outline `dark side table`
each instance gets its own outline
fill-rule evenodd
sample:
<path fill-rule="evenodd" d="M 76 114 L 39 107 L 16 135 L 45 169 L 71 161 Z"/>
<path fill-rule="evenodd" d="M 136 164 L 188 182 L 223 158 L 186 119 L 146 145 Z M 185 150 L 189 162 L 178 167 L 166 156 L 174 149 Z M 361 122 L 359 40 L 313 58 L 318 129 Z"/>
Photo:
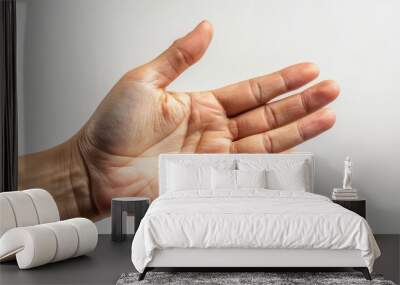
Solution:
<path fill-rule="evenodd" d="M 113 198 L 111 204 L 111 208 L 112 240 L 117 242 L 122 241 L 126 239 L 127 231 L 127 216 L 134 216 L 134 230 L 136 234 L 136 232 L 142 219 L 144 216 L 148 208 L 150 203 L 150 199 L 145 197 L 122 197 L 118 198 Z"/>
<path fill-rule="evenodd" d="M 338 204 L 347 209 L 356 213 L 361 216 L 361 217 L 366 218 L 366 200 L 364 199 L 358 199 L 356 200 L 331 200 L 335 203 Z"/>

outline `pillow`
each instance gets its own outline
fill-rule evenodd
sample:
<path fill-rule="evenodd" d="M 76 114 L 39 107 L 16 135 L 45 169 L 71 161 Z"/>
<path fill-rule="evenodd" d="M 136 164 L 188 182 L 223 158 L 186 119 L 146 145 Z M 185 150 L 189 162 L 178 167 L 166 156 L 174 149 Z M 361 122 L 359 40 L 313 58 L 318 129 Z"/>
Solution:
<path fill-rule="evenodd" d="M 267 173 L 268 188 L 274 190 L 279 190 L 302 191 L 306 191 L 308 183 L 306 174 L 307 172 L 305 163 L 299 163 L 301 164 L 292 165 L 292 167 L 279 168 L 271 169 Z"/>
<path fill-rule="evenodd" d="M 212 189 L 216 190 L 220 189 L 224 189 L 235 190 L 236 188 L 236 170 L 224 169 L 218 169 L 212 168 Z"/>
<path fill-rule="evenodd" d="M 237 179 L 237 187 L 240 188 L 267 188 L 267 172 L 264 168 L 264 170 L 238 170 L 236 171 Z"/>
<path fill-rule="evenodd" d="M 197 189 L 211 189 L 211 167 L 203 167 L 187 166 L 179 164 L 172 163 L 169 164 L 167 181 L 167 189 L 171 191 L 181 191 Z"/>
<path fill-rule="evenodd" d="M 308 161 L 293 159 L 283 159 L 278 157 L 276 158 L 260 158 L 242 159 L 238 160 L 238 168 L 241 170 L 261 170 L 266 169 L 267 173 L 267 188 L 273 190 L 305 191 L 311 191 L 311 169 Z"/>

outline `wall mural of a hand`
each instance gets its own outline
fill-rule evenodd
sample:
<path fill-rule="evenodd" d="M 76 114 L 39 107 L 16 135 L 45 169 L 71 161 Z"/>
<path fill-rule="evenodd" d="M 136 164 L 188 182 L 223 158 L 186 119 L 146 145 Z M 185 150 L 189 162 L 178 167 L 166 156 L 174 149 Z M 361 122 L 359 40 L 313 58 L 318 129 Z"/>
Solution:
<path fill-rule="evenodd" d="M 158 155 L 166 152 L 184 153 L 275 153 L 287 150 L 331 128 L 335 121 L 334 113 L 324 107 L 335 99 L 339 94 L 339 87 L 333 80 L 323 81 L 301 92 L 279 100 L 272 100 L 278 96 L 299 88 L 315 79 L 319 73 L 318 68 L 312 63 L 300 63 L 270 74 L 251 79 L 213 90 L 198 92 L 173 92 L 167 89 L 168 85 L 189 67 L 198 61 L 205 52 L 212 39 L 212 27 L 207 21 L 203 21 L 190 33 L 174 42 L 166 51 L 152 61 L 126 73 L 104 99 L 90 119 L 78 133 L 68 143 L 73 155 L 85 174 L 85 183 L 75 182 L 71 174 L 71 186 L 85 184 L 80 191 L 73 190 L 76 197 L 87 188 L 88 207 L 95 208 L 90 210 L 80 208 L 79 212 L 95 212 L 90 217 L 101 217 L 107 215 L 110 209 L 110 198 L 120 196 L 145 196 L 155 199 L 158 195 L 158 175 L 157 171 Z"/>

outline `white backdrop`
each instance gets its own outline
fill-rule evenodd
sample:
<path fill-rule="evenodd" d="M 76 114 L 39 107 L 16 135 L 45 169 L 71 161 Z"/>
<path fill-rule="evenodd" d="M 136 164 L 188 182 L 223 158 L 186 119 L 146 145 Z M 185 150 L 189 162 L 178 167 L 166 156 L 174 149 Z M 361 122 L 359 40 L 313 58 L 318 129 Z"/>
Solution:
<path fill-rule="evenodd" d="M 332 188 L 341 184 L 343 161 L 347 154 L 353 157 L 355 185 L 366 199 L 368 220 L 376 233 L 400 233 L 400 131 L 400 96 L 397 84 L 400 78 L 400 40 L 399 36 L 400 18 L 400 1 L 345 1 L 302 0 L 298 1 L 193 1 L 73 0 L 69 1 L 55 0 L 20 0 L 18 4 L 18 61 L 20 117 L 20 154 L 38 151 L 65 141 L 82 126 L 111 87 L 125 71 L 154 57 L 170 44 L 173 40 L 189 31 L 203 18 L 211 21 L 215 30 L 213 42 L 203 59 L 175 82 L 170 89 L 193 90 L 212 88 L 257 75 L 263 74 L 300 61 L 313 61 L 321 67 L 321 79 L 336 79 L 341 86 L 342 94 L 332 106 L 337 113 L 337 123 L 331 131 L 303 145 L 298 149 L 315 152 L 317 160 L 316 192 L 329 196 Z M 101 233 L 109 231 L 108 223 L 99 223 Z"/>

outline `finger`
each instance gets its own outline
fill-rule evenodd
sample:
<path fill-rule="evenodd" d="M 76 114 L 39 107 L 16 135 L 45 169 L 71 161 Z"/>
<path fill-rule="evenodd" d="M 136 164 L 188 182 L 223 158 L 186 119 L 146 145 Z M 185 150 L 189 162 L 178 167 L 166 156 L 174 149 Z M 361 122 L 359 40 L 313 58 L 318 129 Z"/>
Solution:
<path fill-rule="evenodd" d="M 251 79 L 227 86 L 212 91 L 224 108 L 228 116 L 233 116 L 266 103 L 277 96 L 298 88 L 315 79 L 319 73 L 317 66 L 311 63 L 301 63 L 286 68 L 271 74 Z"/>
<path fill-rule="evenodd" d="M 205 52 L 212 38 L 212 27 L 210 23 L 206 21 L 203 21 L 198 25 L 189 33 L 185 36 L 177 40 L 165 51 L 151 62 L 143 66 L 146 76 L 145 80 L 153 82 L 157 87 L 164 88 L 174 80 L 190 66 L 197 62 Z"/>
<path fill-rule="evenodd" d="M 309 139 L 314 137 L 331 128 L 335 122 L 335 114 L 330 109 L 323 109 L 307 116 L 297 121 L 277 129 L 272 130 L 264 133 L 251 136 L 232 142 L 230 152 L 237 153 L 261 153 L 265 152 L 270 153 L 276 153 L 284 151 L 293 147 Z"/>
<path fill-rule="evenodd" d="M 298 94 L 270 103 L 247 112 L 231 119 L 231 124 L 235 127 L 231 128 L 234 140 L 275 129 L 299 119 L 325 106 L 334 100 L 339 94 L 339 85 L 334 81 L 329 80 L 321 82 L 313 86 Z"/>

